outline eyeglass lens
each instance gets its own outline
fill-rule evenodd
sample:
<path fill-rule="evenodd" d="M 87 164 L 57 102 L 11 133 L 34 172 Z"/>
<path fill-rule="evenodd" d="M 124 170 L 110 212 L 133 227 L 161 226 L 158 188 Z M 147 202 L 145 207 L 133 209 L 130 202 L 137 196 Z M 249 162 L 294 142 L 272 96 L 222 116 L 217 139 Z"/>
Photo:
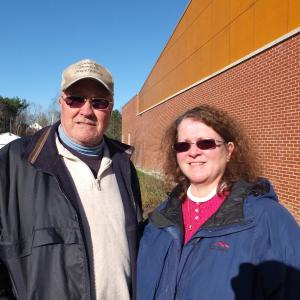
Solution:
<path fill-rule="evenodd" d="M 69 96 L 65 98 L 64 98 L 67 104 L 72 108 L 79 108 L 83 106 L 85 102 L 86 101 L 84 97 L 78 96 Z M 106 109 L 109 105 L 110 101 L 104 98 L 92 98 L 91 103 L 93 108 L 96 109 Z"/>
<path fill-rule="evenodd" d="M 173 145 L 174 150 L 177 152 L 185 152 L 189 150 L 191 146 L 191 144 L 196 144 L 196 145 L 199 149 L 204 150 L 213 149 L 217 147 L 216 141 L 213 139 L 201 139 L 203 140 L 198 140 L 198 141 L 194 143 L 184 142 L 178 142 Z"/>

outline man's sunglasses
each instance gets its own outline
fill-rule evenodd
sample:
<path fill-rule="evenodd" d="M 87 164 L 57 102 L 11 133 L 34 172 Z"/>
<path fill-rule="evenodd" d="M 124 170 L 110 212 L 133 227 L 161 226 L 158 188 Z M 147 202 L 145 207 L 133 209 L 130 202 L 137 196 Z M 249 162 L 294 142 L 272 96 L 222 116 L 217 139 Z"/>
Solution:
<path fill-rule="evenodd" d="M 220 146 L 225 143 L 224 141 L 220 141 L 212 139 L 201 139 L 195 142 L 176 142 L 173 146 L 173 148 L 177 153 L 184 152 L 188 151 L 191 147 L 192 144 L 195 144 L 199 149 L 204 150 L 215 149 L 215 148 Z"/>
<path fill-rule="evenodd" d="M 88 99 L 82 96 L 66 96 L 62 98 L 66 103 L 68 105 L 72 108 L 81 108 L 85 103 L 89 99 L 93 108 L 99 110 L 103 110 L 108 108 L 110 104 L 110 101 L 104 98 L 88 98 Z"/>

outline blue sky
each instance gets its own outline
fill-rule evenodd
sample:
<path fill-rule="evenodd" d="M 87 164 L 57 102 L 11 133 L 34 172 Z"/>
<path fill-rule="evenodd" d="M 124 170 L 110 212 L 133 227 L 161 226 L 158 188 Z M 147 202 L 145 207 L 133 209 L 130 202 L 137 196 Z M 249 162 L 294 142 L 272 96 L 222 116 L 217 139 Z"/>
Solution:
<path fill-rule="evenodd" d="M 18 97 L 36 105 L 41 105 L 46 111 L 59 93 L 61 74 L 64 68 L 70 64 L 85 58 L 91 58 L 104 65 L 113 73 L 115 84 L 115 109 L 119 109 L 139 91 L 163 49 L 188 4 L 189 0 L 42 0 L 11 0 L 0 2 L 0 95 L 4 97 Z"/>

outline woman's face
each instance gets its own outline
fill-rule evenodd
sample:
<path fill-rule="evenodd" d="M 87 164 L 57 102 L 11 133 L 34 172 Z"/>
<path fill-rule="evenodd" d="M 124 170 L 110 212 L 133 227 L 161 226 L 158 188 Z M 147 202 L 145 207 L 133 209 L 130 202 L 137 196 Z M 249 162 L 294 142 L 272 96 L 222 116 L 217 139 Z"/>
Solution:
<path fill-rule="evenodd" d="M 210 192 L 213 188 L 217 186 L 221 179 L 225 171 L 226 165 L 229 160 L 234 148 L 233 143 L 215 143 L 220 146 L 212 149 L 202 150 L 195 144 L 198 140 L 205 139 L 212 139 L 224 142 L 223 138 L 214 130 L 200 121 L 194 119 L 186 118 L 178 125 L 178 142 L 185 142 L 192 143 L 187 151 L 177 153 L 177 161 L 181 170 L 190 181 L 194 195 L 196 196 L 204 196 L 206 192 Z M 200 188 L 202 195 L 196 193 L 194 192 Z"/>

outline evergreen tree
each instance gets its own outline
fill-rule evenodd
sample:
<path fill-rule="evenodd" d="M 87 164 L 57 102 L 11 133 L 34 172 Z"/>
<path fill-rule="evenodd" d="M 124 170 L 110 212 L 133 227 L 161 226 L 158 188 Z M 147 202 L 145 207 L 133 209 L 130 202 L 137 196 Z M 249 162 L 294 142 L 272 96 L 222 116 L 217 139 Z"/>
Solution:
<path fill-rule="evenodd" d="M 0 133 L 4 132 L 11 131 L 15 121 L 20 114 L 29 106 L 29 104 L 25 99 L 21 99 L 17 97 L 12 98 L 4 97 L 0 96 Z"/>
<path fill-rule="evenodd" d="M 111 138 L 121 141 L 121 134 L 122 118 L 121 113 L 117 110 L 113 110 L 112 113 L 109 126 L 106 132 L 106 135 Z"/>

